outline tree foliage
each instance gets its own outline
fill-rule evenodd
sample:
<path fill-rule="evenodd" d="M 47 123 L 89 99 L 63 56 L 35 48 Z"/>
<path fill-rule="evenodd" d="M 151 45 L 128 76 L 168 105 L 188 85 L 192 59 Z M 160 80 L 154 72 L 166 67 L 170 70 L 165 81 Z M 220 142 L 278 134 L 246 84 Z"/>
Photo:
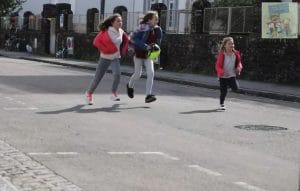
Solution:
<path fill-rule="evenodd" d="M 26 2 L 28 0 L 1 0 L 0 7 L 0 17 L 3 16 L 5 16 L 15 11 L 18 11 L 18 8 L 20 11 L 22 3 Z"/>

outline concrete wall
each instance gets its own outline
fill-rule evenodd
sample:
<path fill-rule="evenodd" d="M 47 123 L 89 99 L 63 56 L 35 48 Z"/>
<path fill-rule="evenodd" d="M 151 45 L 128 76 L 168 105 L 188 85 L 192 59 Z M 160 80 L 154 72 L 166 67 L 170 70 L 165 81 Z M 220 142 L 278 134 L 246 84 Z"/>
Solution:
<path fill-rule="evenodd" d="M 34 14 L 37 15 L 41 14 L 41 13 L 43 9 L 43 4 L 45 4 L 49 3 L 49 0 L 28 0 L 28 1 L 22 4 L 23 9 L 20 11 L 19 16 L 23 16 L 23 15 L 26 11 L 30 11 Z"/>
<path fill-rule="evenodd" d="M 72 10 L 74 15 L 85 15 L 87 14 L 87 10 L 93 8 L 97 8 L 99 11 L 100 5 L 99 0 L 75 0 L 75 3 L 72 4 Z"/>
<path fill-rule="evenodd" d="M 125 0 L 127 1 L 121 0 L 113 0 L 115 1 L 110 0 L 106 0 L 105 11 L 105 13 L 113 13 L 114 8 L 118 7 L 119 6 L 123 6 L 127 8 L 128 12 L 143 12 L 143 5 L 144 1 L 142 0 Z"/>
<path fill-rule="evenodd" d="M 27 0 L 26 2 L 22 4 L 23 9 L 21 11 L 19 15 L 22 16 L 26 11 L 30 11 L 34 13 L 35 14 L 41 14 L 41 13 L 43 9 L 43 4 L 47 4 L 49 3 L 53 4 L 62 3 L 67 3 L 71 4 L 71 9 L 74 15 L 86 15 L 88 9 L 93 8 L 97 8 L 98 10 L 100 6 L 99 1 L 100 0 L 89 0 L 85 1 L 81 0 Z"/>

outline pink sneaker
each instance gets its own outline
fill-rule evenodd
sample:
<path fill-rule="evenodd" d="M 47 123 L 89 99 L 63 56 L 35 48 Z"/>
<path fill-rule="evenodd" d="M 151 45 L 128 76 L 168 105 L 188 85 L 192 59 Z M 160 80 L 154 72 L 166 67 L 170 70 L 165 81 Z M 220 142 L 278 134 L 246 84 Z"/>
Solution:
<path fill-rule="evenodd" d="M 88 105 L 93 105 L 93 95 L 90 93 L 86 92 L 85 94 L 86 98 L 86 101 Z"/>
<path fill-rule="evenodd" d="M 115 91 L 114 93 L 113 91 L 111 98 L 112 101 L 120 101 L 120 99 Z"/>

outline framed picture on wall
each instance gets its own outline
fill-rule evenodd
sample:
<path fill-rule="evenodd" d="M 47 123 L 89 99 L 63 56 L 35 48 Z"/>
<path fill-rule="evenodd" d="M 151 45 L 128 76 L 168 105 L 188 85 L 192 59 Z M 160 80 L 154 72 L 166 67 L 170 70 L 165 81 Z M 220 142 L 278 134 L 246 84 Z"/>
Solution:
<path fill-rule="evenodd" d="M 278 39 L 279 38 L 295 39 L 298 38 L 298 31 L 299 25 L 298 16 L 299 18 L 298 12 L 299 8 L 298 7 L 298 3 L 262 3 L 262 38 Z"/>

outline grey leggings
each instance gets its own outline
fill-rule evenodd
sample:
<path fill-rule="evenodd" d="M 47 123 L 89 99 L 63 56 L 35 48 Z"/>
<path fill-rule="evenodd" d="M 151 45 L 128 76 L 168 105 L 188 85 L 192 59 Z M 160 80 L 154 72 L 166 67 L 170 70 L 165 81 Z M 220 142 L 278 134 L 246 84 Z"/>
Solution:
<path fill-rule="evenodd" d="M 112 73 L 113 73 L 113 77 L 112 92 L 116 92 L 119 84 L 120 82 L 120 78 L 121 74 L 120 69 L 120 60 L 119 58 L 111 60 L 102 58 L 100 58 L 99 61 L 99 63 L 97 67 L 95 75 L 88 89 L 88 92 L 93 94 L 98 85 L 101 80 L 106 72 L 109 66 L 111 65 Z"/>

